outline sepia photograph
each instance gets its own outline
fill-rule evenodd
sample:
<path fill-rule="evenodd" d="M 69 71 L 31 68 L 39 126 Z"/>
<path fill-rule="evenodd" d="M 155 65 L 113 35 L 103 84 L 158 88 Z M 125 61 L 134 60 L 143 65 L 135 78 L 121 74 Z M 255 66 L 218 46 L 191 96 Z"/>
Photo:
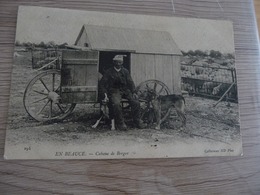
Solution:
<path fill-rule="evenodd" d="M 107 159 L 130 158 L 167 158 L 217 156 L 242 156 L 242 144 L 239 120 L 238 89 L 236 72 L 233 25 L 230 21 L 130 14 L 62 9 L 27 6 L 20 6 L 18 13 L 12 73 L 8 121 L 5 146 L 5 159 Z"/>

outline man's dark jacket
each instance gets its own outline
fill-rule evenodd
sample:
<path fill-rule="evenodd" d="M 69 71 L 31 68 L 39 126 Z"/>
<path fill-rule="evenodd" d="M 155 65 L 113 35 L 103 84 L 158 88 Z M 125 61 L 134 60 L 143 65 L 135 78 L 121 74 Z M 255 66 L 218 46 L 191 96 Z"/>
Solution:
<path fill-rule="evenodd" d="M 113 66 L 105 72 L 100 82 L 100 94 L 101 92 L 103 96 L 104 93 L 110 94 L 113 90 L 114 89 L 120 89 L 121 91 L 125 91 L 130 90 L 130 92 L 134 93 L 135 87 L 135 85 L 132 79 L 128 70 L 124 68 L 121 68 L 121 69 L 118 73 Z"/>

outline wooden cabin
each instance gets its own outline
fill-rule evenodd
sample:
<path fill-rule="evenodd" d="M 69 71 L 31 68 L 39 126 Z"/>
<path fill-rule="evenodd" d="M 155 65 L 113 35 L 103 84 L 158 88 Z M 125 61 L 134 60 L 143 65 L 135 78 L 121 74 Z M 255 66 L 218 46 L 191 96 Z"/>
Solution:
<path fill-rule="evenodd" d="M 125 56 L 123 66 L 129 70 L 134 82 L 138 86 L 141 82 L 146 81 L 151 79 L 155 79 L 160 81 L 167 85 L 171 93 L 181 94 L 181 86 L 180 63 L 181 52 L 174 41 L 172 37 L 168 32 L 137 29 L 108 27 L 106 26 L 84 25 L 81 30 L 78 36 L 74 46 L 70 46 L 70 50 L 63 51 L 62 56 L 61 79 L 61 94 L 63 102 L 72 103 L 85 103 L 96 102 L 98 99 L 98 85 L 99 75 L 103 74 L 107 69 L 113 66 L 113 60 L 114 56 L 120 54 Z"/>
<path fill-rule="evenodd" d="M 99 51 L 99 71 L 101 74 L 112 65 L 112 60 L 115 55 L 120 54 L 125 54 L 124 65 L 130 72 L 136 86 L 145 80 L 154 79 L 160 80 L 168 86 L 172 93 L 180 94 L 181 92 L 180 58 L 182 54 L 169 32 L 126 28 L 120 28 L 104 26 L 88 25 L 83 25 L 77 38 L 75 44 L 76 46 L 85 47 L 91 50 Z"/>

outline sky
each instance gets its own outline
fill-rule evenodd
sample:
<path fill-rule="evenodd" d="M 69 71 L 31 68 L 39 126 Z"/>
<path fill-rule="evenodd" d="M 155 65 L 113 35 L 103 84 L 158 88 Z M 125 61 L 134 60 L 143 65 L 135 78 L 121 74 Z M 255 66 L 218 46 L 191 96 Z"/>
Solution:
<path fill-rule="evenodd" d="M 85 24 L 100 25 L 115 27 L 132 28 L 152 30 L 163 31 L 168 31 L 172 36 L 174 40 L 182 51 L 194 50 L 199 49 L 203 51 L 210 50 L 216 50 L 225 53 L 234 53 L 234 43 L 233 26 L 231 21 L 201 19 L 173 17 L 159 16 L 141 15 L 90 11 L 84 11 L 65 9 L 50 8 L 27 6 L 19 6 L 16 34 L 16 41 L 23 42 L 29 42 L 36 43 L 53 41 L 59 44 L 63 43 L 74 44 L 82 26 Z"/>

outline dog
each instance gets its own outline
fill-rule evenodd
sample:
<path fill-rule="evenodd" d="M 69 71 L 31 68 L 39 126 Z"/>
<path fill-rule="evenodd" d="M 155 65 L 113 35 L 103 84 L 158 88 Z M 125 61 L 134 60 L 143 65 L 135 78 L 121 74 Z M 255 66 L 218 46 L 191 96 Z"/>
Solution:
<path fill-rule="evenodd" d="M 99 118 L 94 125 L 90 126 L 95 129 L 95 127 L 96 129 L 103 118 L 109 118 L 107 119 L 111 118 L 109 116 L 109 109 L 107 105 L 107 104 L 109 100 L 107 96 L 107 94 L 105 94 L 105 98 L 106 99 L 102 100 L 101 107 L 101 114 Z M 113 119 L 111 119 L 111 130 L 115 130 L 115 120 Z"/>
<path fill-rule="evenodd" d="M 175 108 L 179 117 L 181 118 L 182 122 L 182 127 L 185 126 L 186 126 L 186 117 L 184 113 L 185 105 L 185 100 L 183 96 L 182 95 L 178 95 L 172 94 L 171 95 L 167 95 L 155 97 L 151 102 L 155 112 L 156 125 L 155 129 L 158 130 L 160 130 L 160 126 L 161 124 L 166 118 L 161 119 L 161 113 L 163 108 L 170 108 L 170 110 L 173 106 Z"/>

